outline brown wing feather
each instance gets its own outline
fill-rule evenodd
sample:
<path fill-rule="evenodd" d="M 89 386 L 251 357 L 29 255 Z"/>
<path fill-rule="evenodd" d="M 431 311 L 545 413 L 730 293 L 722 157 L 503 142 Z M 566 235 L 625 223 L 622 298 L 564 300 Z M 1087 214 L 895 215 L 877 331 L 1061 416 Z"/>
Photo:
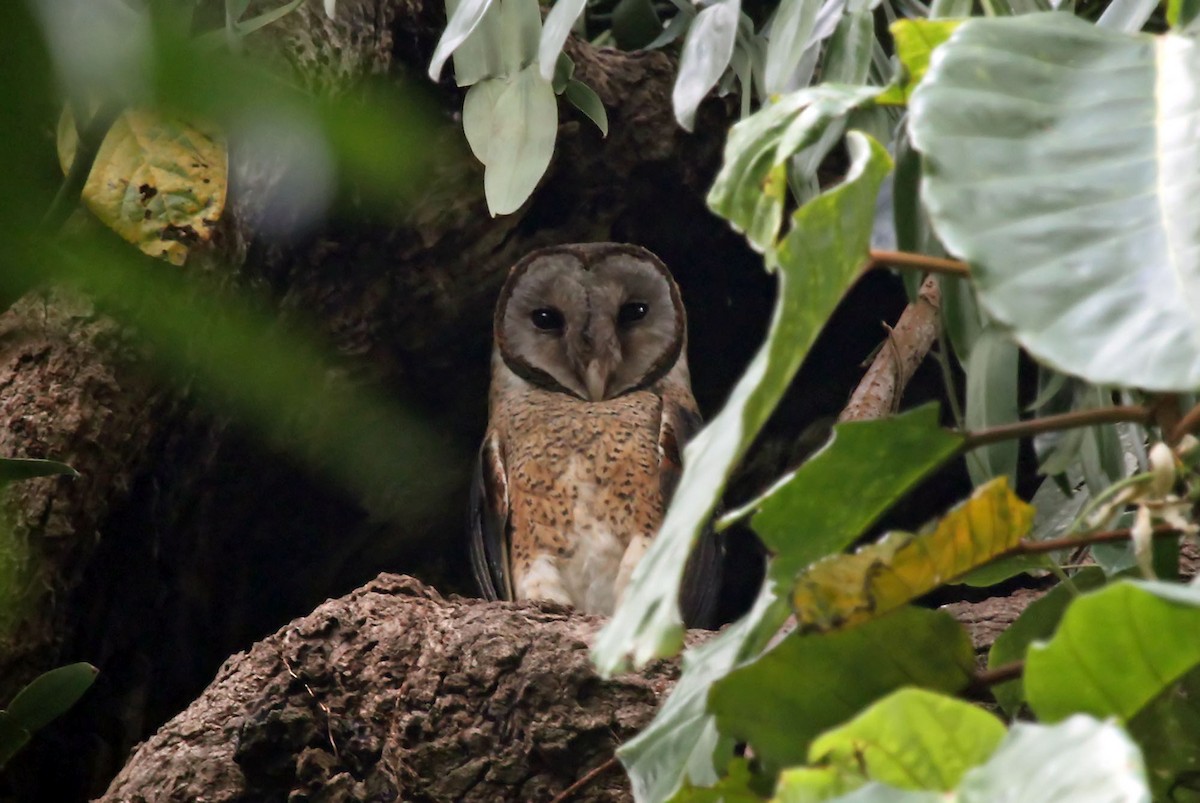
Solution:
<path fill-rule="evenodd" d="M 713 628 L 721 580 L 723 557 L 723 544 L 710 525 L 705 527 L 688 560 L 680 595 L 681 612 L 687 627 Z M 664 498 L 670 501 L 681 477 L 683 445 L 702 427 L 702 419 L 696 411 L 666 398 L 663 405 L 663 415 L 659 440 L 661 457 L 660 468 Z"/>
<path fill-rule="evenodd" d="M 495 435 L 489 432 L 480 450 L 470 492 L 469 549 L 474 577 L 483 597 L 490 600 L 509 600 L 513 599 L 509 553 L 509 510 L 506 472 Z"/>

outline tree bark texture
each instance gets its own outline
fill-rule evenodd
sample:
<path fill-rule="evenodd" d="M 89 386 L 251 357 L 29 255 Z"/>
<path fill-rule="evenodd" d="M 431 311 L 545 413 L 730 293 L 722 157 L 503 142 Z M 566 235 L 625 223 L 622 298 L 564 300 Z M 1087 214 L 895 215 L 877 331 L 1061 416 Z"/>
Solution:
<path fill-rule="evenodd" d="M 385 574 L 344 598 L 330 601 L 225 663 L 208 689 L 190 706 L 139 747 L 100 801 L 104 803 L 232 803 L 236 801 L 547 801 L 613 755 L 616 746 L 647 723 L 676 675 L 673 665 L 661 661 L 642 673 L 605 681 L 593 674 L 586 649 L 601 621 L 551 605 L 492 603 L 444 597 L 412 578 Z M 617 801 L 631 798 L 623 773 L 615 770 L 602 774 L 571 798 L 578 801 Z"/>

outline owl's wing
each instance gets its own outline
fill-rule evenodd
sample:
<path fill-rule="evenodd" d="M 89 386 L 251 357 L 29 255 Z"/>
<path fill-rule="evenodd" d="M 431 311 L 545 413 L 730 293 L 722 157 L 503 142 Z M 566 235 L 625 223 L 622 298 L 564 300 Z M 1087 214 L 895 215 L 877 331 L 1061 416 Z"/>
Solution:
<path fill-rule="evenodd" d="M 719 536 L 709 524 L 705 528 L 686 565 L 680 597 L 681 612 L 687 627 L 711 627 L 715 616 L 721 581 L 724 548 Z M 661 458 L 660 472 L 664 498 L 672 499 L 682 471 L 682 448 L 701 427 L 703 422 L 698 412 L 684 405 L 673 402 L 669 397 L 664 400 L 659 442 Z"/>
<path fill-rule="evenodd" d="M 495 433 L 489 433 L 480 450 L 470 492 L 469 548 L 474 578 L 484 598 L 490 600 L 512 600 L 508 536 L 509 503 L 505 468 Z"/>

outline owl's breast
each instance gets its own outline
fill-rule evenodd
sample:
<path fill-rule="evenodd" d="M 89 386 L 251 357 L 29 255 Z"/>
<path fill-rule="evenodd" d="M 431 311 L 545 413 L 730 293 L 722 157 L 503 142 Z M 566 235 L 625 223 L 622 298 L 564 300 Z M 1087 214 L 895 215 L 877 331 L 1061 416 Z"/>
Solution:
<path fill-rule="evenodd" d="M 574 606 L 597 613 L 610 613 L 615 604 L 614 582 L 627 549 L 635 536 L 650 537 L 657 531 L 664 513 L 658 440 L 662 399 L 647 391 L 600 403 L 587 403 L 565 397 L 525 408 L 533 414 L 512 417 L 503 438 L 509 485 L 513 570 L 519 587 L 522 577 L 550 565 L 558 573 Z"/>

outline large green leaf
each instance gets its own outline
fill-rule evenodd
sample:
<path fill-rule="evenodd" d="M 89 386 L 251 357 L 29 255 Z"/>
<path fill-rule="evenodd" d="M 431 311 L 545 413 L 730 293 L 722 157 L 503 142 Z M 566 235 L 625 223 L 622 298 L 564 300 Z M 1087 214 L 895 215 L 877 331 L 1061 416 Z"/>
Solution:
<path fill-rule="evenodd" d="M 431 79 L 438 80 L 446 61 L 471 35 L 481 23 L 489 9 L 497 0 L 448 0 L 447 5 L 448 21 L 432 57 L 428 73 Z"/>
<path fill-rule="evenodd" d="M 846 724 L 823 734 L 813 741 L 809 751 L 809 763 L 837 766 L 845 774 L 860 773 L 866 779 L 912 789 L 949 790 L 957 786 L 967 770 L 986 761 L 1006 735 L 1005 725 L 993 715 L 972 704 L 917 688 L 904 688 L 877 702 Z"/>
<path fill-rule="evenodd" d="M 629 665 L 630 657 L 637 665 L 679 649 L 683 631 L 678 598 L 686 557 L 719 501 L 732 470 L 768 418 L 830 315 L 865 265 L 877 190 L 891 163 L 881 145 L 865 136 L 852 132 L 847 141 L 853 162 L 845 182 L 796 211 L 791 231 L 778 252 L 779 298 L 767 339 L 732 392 L 726 406 L 685 448 L 683 475 L 662 526 L 645 557 L 638 564 L 621 605 L 596 639 L 592 657 L 601 671 L 609 674 Z"/>
<path fill-rule="evenodd" d="M 966 21 L 936 53 L 927 76 L 914 93 L 910 107 L 914 142 L 925 155 L 924 196 L 937 232 L 950 250 L 970 261 L 982 303 L 993 316 L 1012 327 L 1017 341 L 1038 358 L 1092 382 L 1168 390 L 1200 387 L 1200 213 L 1191 196 L 1200 176 L 1200 144 L 1191 123 L 1200 112 L 1200 48 L 1190 37 L 1125 35 L 1095 27 L 1064 13 Z"/>
<path fill-rule="evenodd" d="M 787 193 L 786 163 L 798 150 L 815 144 L 835 122 L 841 120 L 852 110 L 869 101 L 879 90 L 874 87 L 843 87 L 822 85 L 796 91 L 766 105 L 755 114 L 735 125 L 730 131 L 725 149 L 723 165 L 708 196 L 708 205 L 713 211 L 729 220 L 734 229 L 744 233 L 752 246 L 764 253 L 774 248 L 780 230 Z"/>
<path fill-rule="evenodd" d="M 784 476 L 765 495 L 742 510 L 755 510 L 751 526 L 775 554 L 771 570 L 777 578 L 789 580 L 809 563 L 846 547 L 918 482 L 956 453 L 963 439 L 939 426 L 937 405 L 927 405 L 891 419 L 836 424 L 831 442 L 796 470 Z"/>
<path fill-rule="evenodd" d="M 714 685 L 709 701 L 721 731 L 749 743 L 759 759 L 776 768 L 804 762 L 811 741 L 824 731 L 858 714 L 866 705 L 903 686 L 916 686 L 954 693 L 968 684 L 974 664 L 973 650 L 965 630 L 947 613 L 915 608 L 905 608 L 850 630 L 818 635 L 793 634 L 755 662 L 734 671 Z"/>
<path fill-rule="evenodd" d="M 759 653 L 787 617 L 789 607 L 768 581 L 748 614 L 705 643 L 684 653 L 682 675 L 652 722 L 638 736 L 621 746 L 617 754 L 627 771 L 636 801 L 659 801 L 668 799 L 686 782 L 702 786 L 714 783 L 720 771 L 715 755 L 721 745 L 713 717 L 708 713 L 707 698 L 711 685 L 739 663 Z"/>
<path fill-rule="evenodd" d="M 1101 717 L 1115 716 L 1127 721 L 1175 681 L 1200 663 L 1200 589 L 1163 583 L 1122 581 L 1081 597 L 1070 606 L 1052 640 L 1030 646 L 1023 680 L 1029 705 L 1043 721 L 1057 721 L 1079 711 Z"/>
<path fill-rule="evenodd" d="M 40 459 L 16 458 L 0 458 L 0 486 L 13 482 L 40 477 L 59 475 L 79 476 L 77 471 L 65 464 L 57 461 Z"/>

